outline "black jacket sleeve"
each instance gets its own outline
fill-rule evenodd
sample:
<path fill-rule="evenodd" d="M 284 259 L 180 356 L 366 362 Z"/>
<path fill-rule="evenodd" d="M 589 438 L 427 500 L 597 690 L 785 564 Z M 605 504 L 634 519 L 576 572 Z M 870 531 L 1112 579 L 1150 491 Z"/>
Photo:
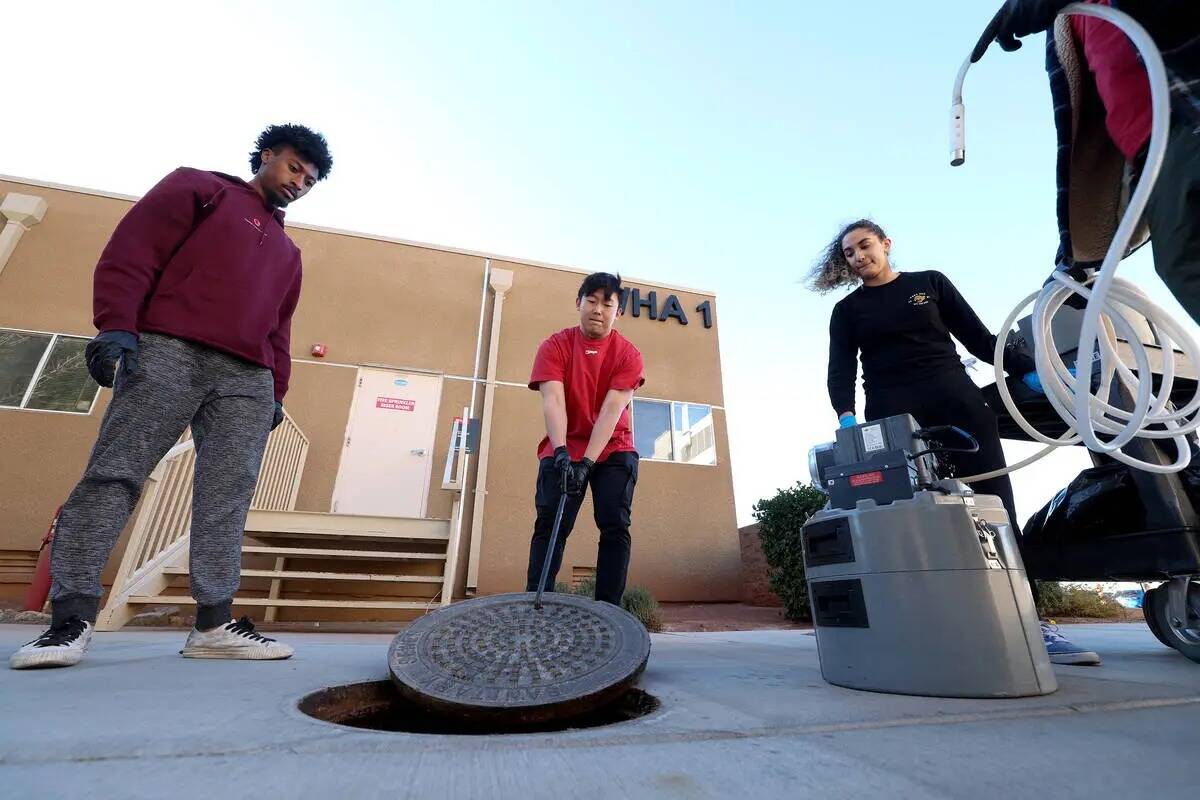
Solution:
<path fill-rule="evenodd" d="M 996 338 L 987 328 L 949 279 L 938 272 L 931 272 L 930 277 L 939 311 L 949 331 L 975 357 L 988 363 L 993 363 Z M 1003 367 L 1010 375 L 1019 376 L 1034 370 L 1034 364 L 1029 355 L 1014 347 L 1006 347 L 1004 352 Z"/>
<path fill-rule="evenodd" d="M 855 387 L 857 379 L 857 362 L 858 348 L 853 329 L 842 305 L 838 304 L 834 309 L 831 316 L 829 330 L 830 341 L 827 385 L 831 404 L 838 415 L 855 410 Z"/>
<path fill-rule="evenodd" d="M 1193 53 L 1199 48 L 1191 45 L 1200 33 L 1200 5 L 1193 0 L 1119 0 L 1110 4 L 1129 14 L 1144 26 L 1158 46 L 1169 66 L 1172 57 L 1189 50 Z"/>

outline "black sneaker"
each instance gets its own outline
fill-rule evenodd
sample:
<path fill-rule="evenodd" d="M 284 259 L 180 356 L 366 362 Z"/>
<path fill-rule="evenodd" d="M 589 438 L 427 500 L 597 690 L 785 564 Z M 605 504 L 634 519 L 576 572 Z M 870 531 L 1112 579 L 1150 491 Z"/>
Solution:
<path fill-rule="evenodd" d="M 92 623 L 84 621 L 79 616 L 71 616 L 65 621 L 46 630 L 42 635 L 23 646 L 10 657 L 10 668 L 15 669 L 22 669 L 48 667 L 62 667 L 75 665 L 81 660 L 89 644 L 94 628 Z"/>

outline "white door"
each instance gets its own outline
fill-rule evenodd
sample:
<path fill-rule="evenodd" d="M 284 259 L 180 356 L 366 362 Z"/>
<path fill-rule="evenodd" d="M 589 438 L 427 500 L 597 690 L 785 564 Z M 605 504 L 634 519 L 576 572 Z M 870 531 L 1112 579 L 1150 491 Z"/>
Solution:
<path fill-rule="evenodd" d="M 407 517 L 425 517 L 442 380 L 440 376 L 360 368 L 333 497 L 332 511 L 336 513 Z"/>

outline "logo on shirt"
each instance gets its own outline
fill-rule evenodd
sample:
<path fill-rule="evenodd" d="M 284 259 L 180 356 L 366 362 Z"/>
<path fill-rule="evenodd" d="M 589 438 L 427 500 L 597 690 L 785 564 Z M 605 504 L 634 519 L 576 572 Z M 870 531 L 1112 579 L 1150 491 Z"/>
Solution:
<path fill-rule="evenodd" d="M 261 233 L 263 229 L 261 220 L 257 217 L 253 218 L 248 217 L 243 219 L 245 221 L 254 227 Z"/>
<path fill-rule="evenodd" d="M 586 347 L 584 351 L 585 355 L 594 355 L 598 354 L 599 350 L 590 349 L 586 349 Z"/>
<path fill-rule="evenodd" d="M 915 306 L 922 306 L 928 304 L 931 298 L 926 292 L 917 292 L 908 299 L 909 304 Z"/>

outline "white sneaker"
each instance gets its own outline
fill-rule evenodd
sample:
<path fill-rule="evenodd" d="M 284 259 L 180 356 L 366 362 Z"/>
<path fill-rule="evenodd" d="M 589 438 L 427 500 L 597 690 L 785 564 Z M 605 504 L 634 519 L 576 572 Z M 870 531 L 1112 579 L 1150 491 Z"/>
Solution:
<path fill-rule="evenodd" d="M 89 644 L 94 628 L 93 624 L 82 620 L 77 616 L 72 616 L 62 623 L 50 627 L 40 636 L 24 645 L 10 657 L 10 668 L 17 669 L 52 667 L 63 667 L 75 665 L 81 660 Z"/>
<path fill-rule="evenodd" d="M 256 633 L 252 622 L 246 615 L 239 619 L 208 631 L 192 630 L 181 653 L 183 657 L 194 658 L 268 660 L 287 659 L 295 652 L 290 646 Z"/>

